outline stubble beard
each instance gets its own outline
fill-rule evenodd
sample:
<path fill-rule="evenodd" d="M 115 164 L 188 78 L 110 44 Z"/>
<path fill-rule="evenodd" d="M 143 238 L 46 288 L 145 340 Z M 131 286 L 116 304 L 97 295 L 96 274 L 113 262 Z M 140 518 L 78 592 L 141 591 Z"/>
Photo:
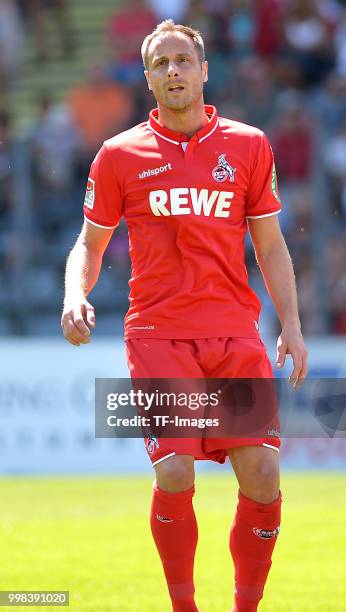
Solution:
<path fill-rule="evenodd" d="M 203 99 L 203 87 L 195 96 L 191 96 L 189 93 L 184 100 L 169 100 L 169 96 L 165 96 L 163 100 L 157 99 L 158 103 L 169 110 L 169 111 L 174 112 L 178 114 L 186 111 L 193 107 L 200 99 Z"/>

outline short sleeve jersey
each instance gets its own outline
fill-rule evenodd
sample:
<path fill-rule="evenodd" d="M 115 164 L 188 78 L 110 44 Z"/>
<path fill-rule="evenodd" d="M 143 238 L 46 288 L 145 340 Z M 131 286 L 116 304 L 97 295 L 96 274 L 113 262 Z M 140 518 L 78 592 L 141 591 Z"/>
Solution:
<path fill-rule="evenodd" d="M 278 213 L 281 209 L 272 150 L 266 136 L 259 129 L 234 121 L 218 117 L 215 107 L 205 106 L 209 122 L 188 140 L 187 135 L 170 130 L 159 123 L 157 109 L 150 112 L 149 120 L 106 141 L 92 162 L 83 211 L 87 221 L 99 227 L 115 228 L 123 215 L 128 227 L 132 270 L 130 282 L 130 306 L 125 318 L 125 338 L 150 337 L 174 339 L 216 337 L 257 337 L 260 302 L 248 283 L 244 243 L 248 219 L 267 217 Z"/>

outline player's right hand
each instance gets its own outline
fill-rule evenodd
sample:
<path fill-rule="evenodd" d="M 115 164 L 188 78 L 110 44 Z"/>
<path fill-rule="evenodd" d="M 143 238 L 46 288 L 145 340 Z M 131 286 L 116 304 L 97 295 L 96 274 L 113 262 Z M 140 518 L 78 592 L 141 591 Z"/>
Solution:
<path fill-rule="evenodd" d="M 61 326 L 65 339 L 73 345 L 77 346 L 88 343 L 90 340 L 91 331 L 96 325 L 94 308 L 86 299 L 75 302 L 65 301 L 61 321 Z"/>

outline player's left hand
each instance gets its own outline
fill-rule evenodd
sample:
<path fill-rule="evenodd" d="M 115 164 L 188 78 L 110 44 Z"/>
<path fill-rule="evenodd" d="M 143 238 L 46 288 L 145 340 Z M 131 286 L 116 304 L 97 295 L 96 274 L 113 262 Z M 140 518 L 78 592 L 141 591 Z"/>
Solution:
<path fill-rule="evenodd" d="M 284 366 L 287 353 L 291 355 L 293 360 L 293 369 L 288 380 L 295 390 L 299 389 L 305 380 L 308 371 L 307 360 L 308 355 L 302 334 L 299 327 L 295 325 L 288 325 L 283 327 L 282 331 L 277 342 L 277 350 L 276 367 L 281 368 Z"/>

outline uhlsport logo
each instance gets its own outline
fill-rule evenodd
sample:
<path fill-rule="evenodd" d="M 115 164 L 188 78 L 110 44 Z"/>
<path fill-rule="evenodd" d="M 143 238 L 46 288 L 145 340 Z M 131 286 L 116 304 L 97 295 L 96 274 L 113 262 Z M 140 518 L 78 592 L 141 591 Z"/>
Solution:
<path fill-rule="evenodd" d="M 152 213 L 156 216 L 185 215 L 193 214 L 200 216 L 229 217 L 230 213 L 231 201 L 234 195 L 233 192 L 213 190 L 210 193 L 208 189 L 202 189 L 182 187 L 183 188 L 173 188 L 168 191 L 164 190 L 156 190 L 149 193 L 149 202 Z"/>
<path fill-rule="evenodd" d="M 226 159 L 226 154 L 221 154 L 218 158 L 218 164 L 214 167 L 212 171 L 212 175 L 215 181 L 220 182 L 224 182 L 229 178 L 230 182 L 234 183 L 235 179 L 236 168 L 232 167 Z"/>
<path fill-rule="evenodd" d="M 162 173 L 167 171 L 168 170 L 172 170 L 173 168 L 172 164 L 169 161 L 167 164 L 151 169 L 144 170 L 140 173 L 138 175 L 139 179 L 142 179 L 153 176 L 157 176 Z"/>
<path fill-rule="evenodd" d="M 93 209 L 94 204 L 95 200 L 95 182 L 92 178 L 88 178 L 86 190 L 85 199 L 84 203 L 87 208 L 92 209 Z"/>

